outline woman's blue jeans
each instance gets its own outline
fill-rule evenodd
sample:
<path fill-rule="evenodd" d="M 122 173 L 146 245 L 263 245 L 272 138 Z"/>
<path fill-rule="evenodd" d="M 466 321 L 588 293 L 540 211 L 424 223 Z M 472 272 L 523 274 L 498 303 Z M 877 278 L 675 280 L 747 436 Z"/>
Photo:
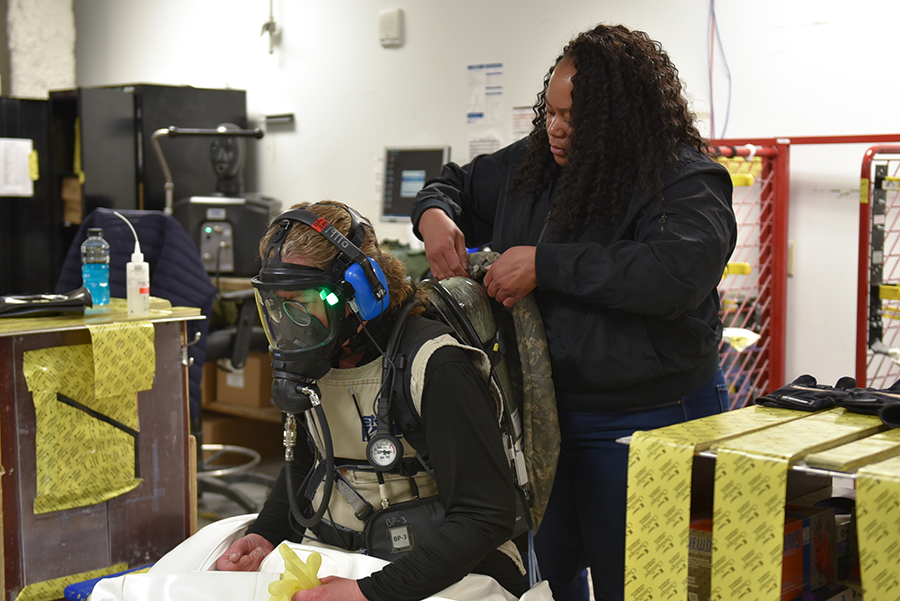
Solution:
<path fill-rule="evenodd" d="M 535 548 L 542 577 L 549 582 L 556 601 L 588 601 L 589 595 L 586 567 L 590 569 L 595 601 L 621 601 L 624 596 L 624 562 L 628 453 L 629 447 L 615 441 L 638 430 L 649 430 L 727 411 L 728 393 L 721 368 L 714 378 L 698 391 L 666 406 L 631 412 L 560 412 L 561 450 L 558 467 L 548 507 L 535 538 Z"/>

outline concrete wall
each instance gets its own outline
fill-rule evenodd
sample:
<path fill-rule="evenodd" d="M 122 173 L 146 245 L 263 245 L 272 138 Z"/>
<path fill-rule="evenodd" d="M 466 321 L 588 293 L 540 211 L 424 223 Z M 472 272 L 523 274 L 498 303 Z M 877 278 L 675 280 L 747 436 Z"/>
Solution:
<path fill-rule="evenodd" d="M 3 4 L 7 6 L 6 48 L 7 52 L 2 61 L 5 67 L 8 59 L 9 74 L 3 73 L 2 91 L 4 95 L 22 98 L 46 99 L 50 90 L 72 88 L 75 84 L 75 23 L 71 0 L 6 0 Z"/>

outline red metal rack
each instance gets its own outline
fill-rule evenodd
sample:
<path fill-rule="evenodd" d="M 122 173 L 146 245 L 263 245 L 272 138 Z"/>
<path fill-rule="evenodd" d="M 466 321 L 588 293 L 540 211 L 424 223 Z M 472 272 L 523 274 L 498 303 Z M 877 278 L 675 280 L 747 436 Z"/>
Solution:
<path fill-rule="evenodd" d="M 750 264 L 749 273 L 727 274 L 719 284 L 723 321 L 727 327 L 747 329 L 759 335 L 758 342 L 740 351 L 724 341 L 720 348 L 720 356 L 729 389 L 731 409 L 743 407 L 758 397 L 781 385 L 784 379 L 785 347 L 785 316 L 787 273 L 787 213 L 789 189 L 789 150 L 787 144 L 773 140 L 713 140 L 710 146 L 730 171 L 735 183 L 733 204 L 738 225 L 738 241 L 730 264 Z"/>

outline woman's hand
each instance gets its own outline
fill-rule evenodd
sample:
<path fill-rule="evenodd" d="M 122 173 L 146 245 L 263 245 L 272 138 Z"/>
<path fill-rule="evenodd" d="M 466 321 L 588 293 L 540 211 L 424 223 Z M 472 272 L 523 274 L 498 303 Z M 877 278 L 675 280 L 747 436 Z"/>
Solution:
<path fill-rule="evenodd" d="M 349 579 L 333 576 L 320 578 L 322 584 L 311 589 L 298 591 L 291 597 L 291 601 L 367 601 L 366 597 L 362 594 L 356 580 Z"/>
<path fill-rule="evenodd" d="M 453 276 L 467 276 L 466 268 L 468 259 L 465 243 L 465 238 L 458 226 L 444 211 L 438 208 L 431 208 L 424 212 L 419 221 L 418 228 L 425 244 L 426 258 L 431 268 L 432 274 L 436 279 L 442 279 Z"/>
<path fill-rule="evenodd" d="M 274 545 L 258 534 L 248 534 L 231 544 L 222 556 L 217 559 L 216 566 L 219 571 L 256 571 L 266 556 L 274 550 Z"/>
<path fill-rule="evenodd" d="M 507 249 L 494 263 L 490 265 L 484 278 L 484 284 L 489 295 L 508 308 L 512 307 L 515 303 L 537 287 L 535 261 L 536 247 L 530 246 L 518 246 Z"/>

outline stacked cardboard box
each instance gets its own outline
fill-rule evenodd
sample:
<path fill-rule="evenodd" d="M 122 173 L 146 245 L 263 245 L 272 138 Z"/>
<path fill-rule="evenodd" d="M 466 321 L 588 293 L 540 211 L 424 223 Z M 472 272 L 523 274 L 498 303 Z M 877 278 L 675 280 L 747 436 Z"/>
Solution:
<path fill-rule="evenodd" d="M 834 509 L 791 504 L 787 504 L 786 509 L 786 516 L 802 520 L 803 524 L 804 566 L 803 591 L 814 591 L 836 581 L 837 577 L 837 542 Z"/>
<path fill-rule="evenodd" d="M 216 392 L 216 402 L 224 404 L 253 408 L 272 408 L 272 370 L 268 353 L 252 352 L 248 356 L 246 363 L 242 369 L 233 371 L 227 371 L 221 368 L 217 369 Z"/>
<path fill-rule="evenodd" d="M 712 553 L 712 517 L 700 517 L 691 521 L 690 529 L 688 591 L 688 601 L 710 601 Z M 803 592 L 803 523 L 801 519 L 793 518 L 785 518 L 781 601 L 791 601 L 801 596 Z"/>
<path fill-rule="evenodd" d="M 226 444 L 246 447 L 256 450 L 264 458 L 282 456 L 284 452 L 283 441 L 283 430 L 280 424 L 271 422 L 209 412 L 204 412 L 202 427 L 204 444 Z"/>
<path fill-rule="evenodd" d="M 842 529 L 836 525 L 835 509 L 795 504 L 788 504 L 785 509 L 784 543 L 782 573 L 782 601 L 791 601 L 795 599 L 834 601 L 852 598 L 853 590 L 834 585 L 848 571 L 849 552 L 840 547 Z M 702 515 L 692 520 L 690 528 L 688 590 L 688 601 L 708 601 L 710 597 L 712 554 L 712 536 L 713 520 L 709 515 Z M 850 536 L 846 527 L 843 531 L 845 537 Z"/>
<path fill-rule="evenodd" d="M 805 601 L 856 601 L 862 599 L 861 594 L 849 587 L 839 584 L 829 584 L 810 593 L 806 591 L 802 598 Z"/>

